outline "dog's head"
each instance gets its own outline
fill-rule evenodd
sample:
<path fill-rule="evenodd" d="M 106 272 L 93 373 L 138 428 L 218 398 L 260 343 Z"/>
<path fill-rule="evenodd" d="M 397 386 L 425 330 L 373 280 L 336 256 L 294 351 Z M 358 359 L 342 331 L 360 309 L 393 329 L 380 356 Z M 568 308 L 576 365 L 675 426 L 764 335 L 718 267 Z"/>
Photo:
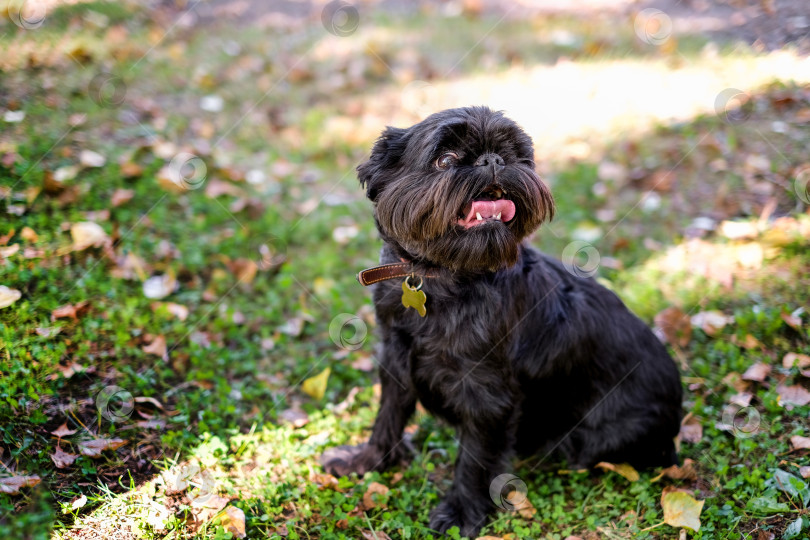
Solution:
<path fill-rule="evenodd" d="M 462 272 L 495 271 L 516 264 L 520 241 L 553 216 L 554 205 L 550 190 L 535 173 L 532 140 L 516 123 L 485 107 L 470 107 L 442 111 L 407 129 L 388 127 L 374 145 L 370 159 L 358 167 L 359 180 L 375 205 L 375 219 L 383 238 L 394 243 L 416 261 L 429 263 Z"/>

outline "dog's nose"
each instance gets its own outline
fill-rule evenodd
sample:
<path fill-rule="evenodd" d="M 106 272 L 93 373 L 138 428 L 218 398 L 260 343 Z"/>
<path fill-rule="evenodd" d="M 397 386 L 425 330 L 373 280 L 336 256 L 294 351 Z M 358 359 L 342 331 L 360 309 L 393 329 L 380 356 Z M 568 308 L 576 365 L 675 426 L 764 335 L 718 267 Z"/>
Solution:
<path fill-rule="evenodd" d="M 474 166 L 492 166 L 495 172 L 500 171 L 504 166 L 504 161 L 498 154 L 492 153 L 487 153 L 482 155 L 475 161 Z"/>

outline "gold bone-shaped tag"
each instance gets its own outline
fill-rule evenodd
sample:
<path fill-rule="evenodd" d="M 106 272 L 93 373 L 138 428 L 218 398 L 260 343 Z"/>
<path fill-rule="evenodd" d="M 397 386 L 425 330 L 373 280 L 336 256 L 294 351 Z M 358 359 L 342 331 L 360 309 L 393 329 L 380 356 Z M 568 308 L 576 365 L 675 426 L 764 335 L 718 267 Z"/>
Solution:
<path fill-rule="evenodd" d="M 407 278 L 402 284 L 403 295 L 401 300 L 404 307 L 409 308 L 414 308 L 422 318 L 426 315 L 426 309 L 425 305 L 426 301 L 426 295 L 423 290 L 410 286 Z"/>

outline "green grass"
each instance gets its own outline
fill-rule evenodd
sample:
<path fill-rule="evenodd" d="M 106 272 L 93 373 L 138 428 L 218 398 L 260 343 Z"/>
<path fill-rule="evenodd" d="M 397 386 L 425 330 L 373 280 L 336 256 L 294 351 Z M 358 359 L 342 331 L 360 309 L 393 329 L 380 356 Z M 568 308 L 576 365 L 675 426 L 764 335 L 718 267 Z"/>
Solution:
<path fill-rule="evenodd" d="M 607 33 L 603 24 L 564 17 L 510 22 L 422 13 L 400 21 L 372 12 L 355 39 L 331 40 L 319 27 L 281 29 L 230 28 L 225 24 L 166 32 L 147 12 L 122 4 L 91 3 L 61 8 L 38 30 L 25 32 L 10 23 L 0 28 L 0 110 L 24 110 L 23 122 L 0 124 L 0 235 L 20 250 L 0 259 L 0 284 L 23 292 L 20 300 L 0 312 L 0 459 L 6 471 L 42 477 L 40 485 L 0 497 L 0 530 L 10 538 L 73 538 L 83 530 L 123 530 L 144 538 L 230 538 L 224 519 L 193 504 L 218 495 L 244 511 L 249 538 L 358 538 L 365 531 L 383 531 L 393 538 L 431 538 L 427 515 L 450 485 L 457 448 L 451 429 L 420 413 L 409 428 L 417 453 L 408 468 L 336 480 L 323 476 L 317 458 L 326 447 L 367 439 L 380 393 L 367 363 L 376 343 L 370 298 L 355 281 L 354 272 L 374 264 L 380 241 L 352 170 L 370 148 L 373 132 L 340 139 L 328 126 L 339 115 L 378 131 L 391 119 L 385 112 L 408 78 L 399 69 L 416 57 L 414 80 L 497 76 L 509 66 L 554 64 L 562 56 L 593 66 L 628 55 L 656 62 L 666 53 L 637 44 L 630 29 Z M 516 463 L 513 473 L 526 483 L 534 517 L 498 513 L 484 532 L 510 538 L 631 538 L 678 538 L 678 530 L 663 524 L 662 487 L 677 485 L 706 501 L 697 538 L 746 538 L 760 529 L 790 539 L 789 527 L 808 528 L 800 479 L 792 491 L 775 480 L 808 464 L 805 451 L 791 449 L 790 436 L 807 434 L 809 406 L 787 408 L 779 401 L 778 385 L 807 384 L 798 369 L 781 367 L 786 352 L 809 354 L 810 269 L 808 218 L 791 184 L 810 137 L 806 124 L 790 120 L 809 108 L 808 87 L 787 80 L 756 90 L 752 117 L 735 125 L 709 114 L 652 130 L 643 137 L 615 136 L 589 158 L 542 163 L 557 200 L 559 217 L 532 241 L 558 257 L 575 238 L 587 238 L 600 255 L 599 276 L 647 322 L 673 304 L 689 314 L 718 309 L 735 320 L 713 336 L 695 328 L 688 344 L 672 348 L 684 375 L 686 410 L 704 429 L 699 443 L 682 442 L 681 457 L 695 460 L 698 480 L 652 482 L 658 471 L 647 471 L 633 484 L 615 473 L 559 472 L 566 464 L 533 460 Z M 762 428 L 749 438 L 720 429 L 741 373 L 757 361 L 775 366 L 765 383 L 746 383 Z M 760 233 L 744 241 L 709 232 L 696 244 L 690 224 L 700 215 L 755 223 L 771 198 L 776 206 Z M 207 172 L 200 190 L 172 190 L 158 180 L 164 167 L 180 151 L 201 156 Z M 122 438 L 127 444 L 98 458 L 79 456 L 69 467 L 56 468 L 50 456 L 58 446 L 53 432 L 63 423 L 78 432 L 61 438 L 61 450 L 78 454 L 79 443 L 90 438 Z M 330 324 L 342 314 L 359 314 L 369 333 L 359 349 L 344 350 L 330 336 Z M 189 318 L 181 320 L 143 294 L 143 280 L 154 275 L 173 275 L 178 289 L 162 300 L 186 306 Z M 111 247 L 71 251 L 70 224 L 95 220 L 111 238 Z M 102 72 L 122 80 L 127 93 L 121 106 L 101 106 L 89 85 Z M 82 150 L 94 150 L 107 159 L 54 187 L 55 171 L 77 164 Z M 640 204 L 657 170 L 676 174 L 657 207 Z M 667 60 L 699 62 L 704 37 L 685 37 Z M 331 368 L 324 396 L 317 400 L 301 390 L 302 381 Z M 50 319 L 56 307 L 88 302 L 77 318 Z M 224 99 L 222 112 L 201 111 L 200 99 L 213 93 Z M 143 350 L 157 335 L 167 340 L 167 360 Z M 760 247 L 761 263 L 745 266 L 734 253 Z M 373 481 L 391 488 L 372 505 L 363 499 Z M 721 55 L 758 61 L 756 54 L 721 45 Z M 132 199 L 116 207 L 110 203 L 117 190 L 132 190 Z M 123 390 L 104 408 L 100 396 L 113 386 Z M 290 425 L 291 409 L 309 420 L 301 428 Z M 789 134 L 770 130 L 773 120 L 790 122 Z M 35 52 L 25 61 L 6 52 L 22 48 Z M 346 227 L 355 235 L 337 242 L 335 228 Z M 728 261 L 716 269 L 731 285 L 701 267 Z M 540 39 L 556 31 L 571 33 L 572 39 Z M 770 167 L 757 169 L 751 155 L 766 157 Z M 234 57 L 222 48 L 233 40 L 241 47 Z M 784 318 L 795 312 L 802 324 L 794 329 Z M 619 166 L 623 174 L 606 174 L 605 162 Z M 790 218 L 783 234 L 772 217 Z M 254 262 L 259 268 L 254 278 L 241 272 Z M 473 46 L 491 28 L 482 46 Z"/>

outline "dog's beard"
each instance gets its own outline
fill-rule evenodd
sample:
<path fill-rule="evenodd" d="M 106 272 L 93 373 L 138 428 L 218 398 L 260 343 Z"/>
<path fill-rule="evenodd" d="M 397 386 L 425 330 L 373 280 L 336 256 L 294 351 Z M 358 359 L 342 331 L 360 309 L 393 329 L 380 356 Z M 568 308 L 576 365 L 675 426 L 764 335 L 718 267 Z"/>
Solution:
<path fill-rule="evenodd" d="M 412 257 L 459 272 L 494 272 L 517 263 L 519 242 L 537 228 L 553 211 L 553 200 L 550 192 L 529 163 L 515 163 L 507 165 L 495 175 L 491 167 L 463 167 L 449 171 L 400 171 L 397 177 L 387 178 L 376 199 L 376 219 L 383 235 L 390 241 L 396 242 Z M 498 220 L 485 215 L 480 222 L 470 217 L 478 207 L 506 209 L 507 215 Z M 503 191 L 501 202 L 491 196 L 489 191 L 495 185 Z M 514 215 L 507 221 L 510 203 L 514 205 Z M 496 200 L 494 204 L 482 203 L 489 200 Z"/>

